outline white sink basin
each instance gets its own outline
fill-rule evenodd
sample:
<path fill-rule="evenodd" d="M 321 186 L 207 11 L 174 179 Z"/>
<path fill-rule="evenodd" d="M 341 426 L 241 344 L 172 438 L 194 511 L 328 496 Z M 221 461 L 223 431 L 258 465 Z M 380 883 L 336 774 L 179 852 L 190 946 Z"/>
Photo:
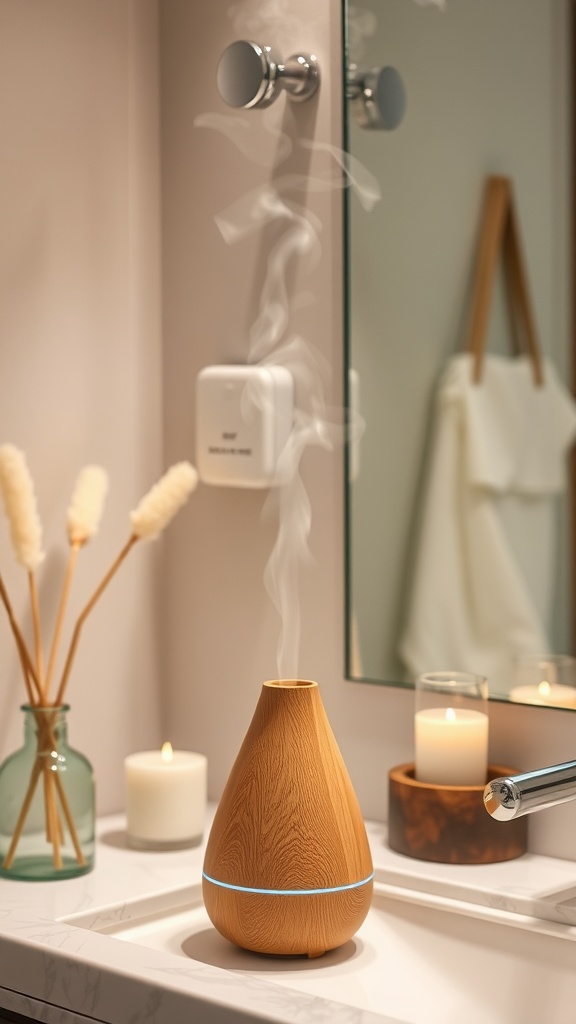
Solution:
<path fill-rule="evenodd" d="M 127 942 L 173 955 L 181 960 L 195 961 L 311 995 L 327 998 L 361 1010 L 416 1024 L 573 1024 L 576 1004 L 576 928 L 457 900 L 398 888 L 376 881 L 373 905 L 359 933 L 343 947 L 316 959 L 264 957 L 235 948 L 217 933 L 208 919 L 198 885 L 67 919 L 69 923 Z"/>

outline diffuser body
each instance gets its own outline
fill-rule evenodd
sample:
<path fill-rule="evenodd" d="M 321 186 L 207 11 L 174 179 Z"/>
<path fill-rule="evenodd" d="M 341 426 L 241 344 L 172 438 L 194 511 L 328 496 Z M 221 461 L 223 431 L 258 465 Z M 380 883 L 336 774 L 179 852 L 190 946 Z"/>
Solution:
<path fill-rule="evenodd" d="M 210 833 L 204 861 L 203 894 L 208 915 L 217 930 L 234 944 L 260 953 L 316 956 L 351 939 L 368 913 L 372 895 L 372 861 L 362 815 L 345 766 L 328 721 L 316 682 L 294 680 L 265 682 L 254 716 L 226 785 Z"/>

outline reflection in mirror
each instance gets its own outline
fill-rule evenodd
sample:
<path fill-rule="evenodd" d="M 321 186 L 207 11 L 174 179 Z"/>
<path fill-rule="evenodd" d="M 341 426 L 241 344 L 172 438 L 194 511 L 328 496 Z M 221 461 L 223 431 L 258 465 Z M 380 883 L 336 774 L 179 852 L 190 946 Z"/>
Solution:
<path fill-rule="evenodd" d="M 353 193 L 347 196 L 348 403 L 364 417 L 366 433 L 348 461 L 347 582 L 348 677 L 410 684 L 419 672 L 450 669 L 487 675 L 492 696 L 507 699 L 520 686 L 517 663 L 521 656 L 541 664 L 547 652 L 572 653 L 569 559 L 568 456 L 576 431 L 576 407 L 569 391 L 570 347 L 570 121 L 571 115 L 570 0 L 360 0 L 346 12 L 347 60 L 351 79 L 381 67 L 395 67 L 406 90 L 406 113 L 394 131 L 366 130 L 348 105 L 346 131 L 349 152 L 378 180 L 382 199 L 368 212 Z M 500 209 L 489 208 L 490 181 L 506 183 Z M 576 687 L 572 664 L 555 686 Z M 540 383 L 531 342 L 542 359 L 543 379 Z M 480 370 L 472 353 L 479 348 Z"/>

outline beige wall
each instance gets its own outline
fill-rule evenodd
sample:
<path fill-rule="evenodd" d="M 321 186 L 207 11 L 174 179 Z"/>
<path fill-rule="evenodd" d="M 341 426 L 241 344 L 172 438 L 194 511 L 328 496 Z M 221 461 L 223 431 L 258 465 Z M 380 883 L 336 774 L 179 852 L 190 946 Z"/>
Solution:
<path fill-rule="evenodd" d="M 161 464 L 161 355 L 159 325 L 159 240 L 157 30 L 155 3 L 150 0 L 25 0 L 0 0 L 0 131 L 2 139 L 0 185 L 0 442 L 12 442 L 25 451 L 36 487 L 47 555 L 39 578 L 45 640 L 49 634 L 66 559 L 65 516 L 76 474 L 86 462 L 101 463 L 110 474 L 110 493 L 100 534 L 79 558 L 70 611 L 76 614 L 128 535 L 128 512 L 158 474 Z M 68 693 L 73 708 L 69 738 L 92 759 L 98 779 L 98 805 L 101 813 L 120 806 L 123 754 L 159 742 L 157 591 L 158 552 L 136 550 L 86 624 Z M 21 735 L 19 704 L 24 694 L 10 635 L 2 617 L 0 635 L 3 668 L 0 686 L 0 754 L 13 750 Z M 19 618 L 29 626 L 26 573 L 14 566 L 5 522 L 0 523 L 0 564 Z"/>
<path fill-rule="evenodd" d="M 29 456 L 46 528 L 47 557 L 41 592 L 49 620 L 65 555 L 62 519 L 77 469 L 87 461 L 100 461 L 110 471 L 112 487 L 101 535 L 83 554 L 73 598 L 76 609 L 124 539 L 127 513 L 164 464 L 194 454 L 194 388 L 197 369 L 210 362 L 246 359 L 248 330 L 256 315 L 266 259 L 279 226 L 228 249 L 215 229 L 214 215 L 249 189 L 267 180 L 277 143 L 260 112 L 241 114 L 260 164 L 242 158 L 221 136 L 192 126 L 197 114 L 224 111 L 214 92 L 214 70 L 220 52 L 235 36 L 260 31 L 287 53 L 301 45 L 316 50 L 324 73 L 318 102 L 290 111 L 281 99 L 278 116 L 296 145 L 284 170 L 318 174 L 333 166 L 322 151 L 312 157 L 297 144 L 300 135 L 325 143 L 340 140 L 339 23 L 330 0 L 282 5 L 278 25 L 248 25 L 246 16 L 261 17 L 279 6 L 242 2 L 235 8 L 245 25 L 232 25 L 227 5 L 161 0 L 164 399 L 161 413 L 162 352 L 159 329 L 158 156 L 155 4 L 150 0 L 11 0 L 0 0 L 0 69 L 3 128 L 0 260 L 0 438 L 19 444 Z M 217 798 L 253 710 L 262 680 L 276 674 L 277 617 L 263 588 L 262 574 L 275 534 L 274 522 L 261 520 L 264 494 L 201 487 L 163 542 L 150 550 L 136 550 L 86 627 L 71 689 L 73 742 L 93 759 L 98 779 L 100 813 L 120 809 L 123 753 L 156 744 L 167 734 L 174 743 L 209 754 L 211 795 Z M 312 503 L 311 562 L 301 574 L 303 630 L 299 671 L 320 681 L 327 709 L 366 813 L 377 818 L 386 814 L 386 769 L 411 757 L 412 694 L 343 681 L 343 521 L 342 454 L 313 449 L 304 458 L 303 473 Z M 318 346 L 329 365 L 328 400 L 341 406 L 341 212 L 338 192 L 296 197 L 322 220 L 322 259 L 314 268 L 304 259 L 290 276 L 290 291 L 311 291 L 315 302 L 292 313 L 292 329 Z M 572 714 L 492 705 L 492 756 L 527 767 L 569 758 L 574 752 Z M 9 639 L 2 624 L 3 681 L 0 687 L 1 755 L 13 748 L 20 731 L 18 704 L 22 692 Z M 576 805 L 541 815 L 532 836 L 536 848 L 576 856 Z M 12 567 L 4 530 L 0 557 L 20 615 L 26 617 L 25 583 Z M 164 586 L 156 585 L 163 553 Z"/>

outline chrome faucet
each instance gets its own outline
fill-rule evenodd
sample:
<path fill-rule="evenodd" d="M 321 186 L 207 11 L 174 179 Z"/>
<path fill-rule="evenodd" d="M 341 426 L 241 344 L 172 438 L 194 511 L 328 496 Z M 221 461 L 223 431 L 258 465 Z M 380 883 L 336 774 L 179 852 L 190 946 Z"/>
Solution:
<path fill-rule="evenodd" d="M 507 821 L 517 817 L 560 804 L 576 798 L 576 760 L 520 774 L 494 779 L 484 789 L 484 802 L 487 812 L 499 821 Z"/>

